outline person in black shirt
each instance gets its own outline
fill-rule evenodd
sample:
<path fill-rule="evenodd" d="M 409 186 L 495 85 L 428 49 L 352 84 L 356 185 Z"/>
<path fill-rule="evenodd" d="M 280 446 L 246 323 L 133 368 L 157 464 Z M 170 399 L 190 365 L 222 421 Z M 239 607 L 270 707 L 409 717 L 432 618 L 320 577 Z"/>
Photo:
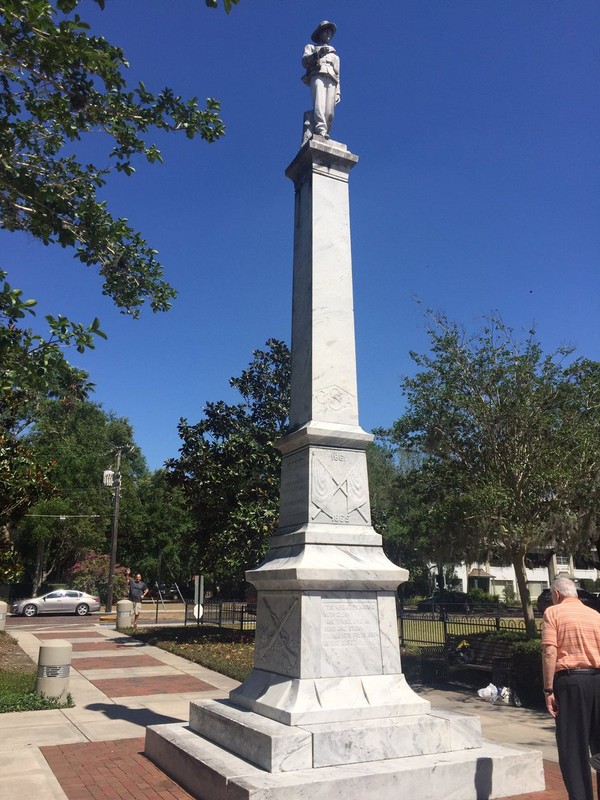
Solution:
<path fill-rule="evenodd" d="M 131 570 L 128 568 L 126 572 L 129 586 L 129 598 L 133 603 L 133 611 L 134 615 L 133 622 L 133 627 L 137 629 L 137 624 L 142 605 L 142 601 L 149 590 L 147 585 L 142 581 L 142 577 L 140 573 L 135 574 L 135 578 L 131 577 Z"/>

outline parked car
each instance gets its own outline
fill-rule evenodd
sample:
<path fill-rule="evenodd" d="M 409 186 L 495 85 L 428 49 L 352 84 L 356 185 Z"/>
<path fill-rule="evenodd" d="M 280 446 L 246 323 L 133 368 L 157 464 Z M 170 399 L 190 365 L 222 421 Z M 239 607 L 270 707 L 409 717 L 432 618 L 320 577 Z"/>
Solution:
<path fill-rule="evenodd" d="M 176 586 L 164 584 L 156 585 L 149 587 L 149 591 L 146 597 L 149 597 L 158 601 L 162 595 L 162 600 L 180 601 L 180 596 Z"/>
<path fill-rule="evenodd" d="M 20 600 L 11 605 L 11 613 L 28 617 L 32 617 L 42 613 L 69 613 L 84 616 L 91 612 L 96 612 L 100 610 L 100 598 L 77 590 L 61 589 L 36 597 Z"/>
<path fill-rule="evenodd" d="M 441 611 L 458 613 L 463 612 L 471 612 L 474 606 L 474 602 L 466 593 L 455 591 L 443 590 L 445 591 L 435 593 L 432 597 L 422 600 L 417 603 L 417 611 Z"/>
<path fill-rule="evenodd" d="M 599 612 L 600 612 L 600 598 L 598 595 L 583 589 L 577 588 L 578 599 L 585 605 Z M 551 592 L 551 588 L 547 588 L 542 591 L 537 600 L 537 610 L 542 614 L 552 603 Z"/>

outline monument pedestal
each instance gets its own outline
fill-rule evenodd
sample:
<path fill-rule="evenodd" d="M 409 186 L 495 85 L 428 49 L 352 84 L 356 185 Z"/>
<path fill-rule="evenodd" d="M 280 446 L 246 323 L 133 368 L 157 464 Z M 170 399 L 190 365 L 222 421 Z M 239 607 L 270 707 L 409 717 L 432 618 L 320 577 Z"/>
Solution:
<path fill-rule="evenodd" d="M 417 800 L 476 800 L 544 789 L 541 755 L 535 751 L 521 752 L 482 742 L 478 719 L 435 711 L 407 685 L 401 666 L 395 601 L 397 586 L 407 580 L 408 572 L 389 561 L 383 552 L 381 537 L 371 528 L 366 449 L 372 438 L 358 426 L 348 188 L 348 175 L 358 159 L 341 144 L 315 136 L 303 146 L 286 172 L 295 184 L 295 214 L 290 433 L 279 443 L 282 454 L 280 521 L 265 562 L 246 574 L 257 590 L 256 645 L 254 667 L 246 681 L 223 702 L 191 703 L 189 724 L 148 727 L 145 754 L 201 800 L 396 800 L 405 796 Z"/>
<path fill-rule="evenodd" d="M 544 781 L 541 755 L 535 751 L 523 751 L 482 742 L 478 719 L 440 711 L 394 719 L 365 720 L 354 722 L 288 726 L 223 702 L 191 703 L 190 725 L 174 724 L 147 728 L 145 753 L 192 794 L 204 800 L 329 800 L 342 797 L 347 800 L 397 800 L 402 797 L 416 800 L 481 800 L 544 790 Z"/>

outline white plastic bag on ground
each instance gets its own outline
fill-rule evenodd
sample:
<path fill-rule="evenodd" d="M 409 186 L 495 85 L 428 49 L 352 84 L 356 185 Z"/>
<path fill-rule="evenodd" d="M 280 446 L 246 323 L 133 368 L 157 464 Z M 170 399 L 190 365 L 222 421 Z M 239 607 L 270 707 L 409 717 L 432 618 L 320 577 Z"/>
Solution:
<path fill-rule="evenodd" d="M 478 690 L 479 697 L 492 703 L 496 702 L 498 695 L 498 688 L 493 684 L 491 683 L 486 687 Z"/>
<path fill-rule="evenodd" d="M 479 697 L 491 703 L 502 702 L 506 704 L 512 704 L 519 708 L 522 705 L 516 693 L 508 687 L 497 687 L 491 683 L 486 687 L 477 691 Z"/>

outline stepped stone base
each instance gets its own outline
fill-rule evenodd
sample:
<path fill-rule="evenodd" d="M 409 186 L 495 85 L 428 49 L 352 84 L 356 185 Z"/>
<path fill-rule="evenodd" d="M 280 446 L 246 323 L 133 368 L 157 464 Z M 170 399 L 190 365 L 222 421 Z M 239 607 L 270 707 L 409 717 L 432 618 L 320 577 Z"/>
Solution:
<path fill-rule="evenodd" d="M 480 800 L 544 790 L 542 758 L 537 751 L 522 751 L 482 741 L 479 719 L 438 710 L 406 717 L 289 726 L 236 707 L 226 701 L 206 701 L 190 705 L 190 725 L 174 724 L 148 727 L 145 754 L 190 792 L 202 800 L 330 800 L 337 796 L 349 800 L 413 798 L 417 800 Z"/>

